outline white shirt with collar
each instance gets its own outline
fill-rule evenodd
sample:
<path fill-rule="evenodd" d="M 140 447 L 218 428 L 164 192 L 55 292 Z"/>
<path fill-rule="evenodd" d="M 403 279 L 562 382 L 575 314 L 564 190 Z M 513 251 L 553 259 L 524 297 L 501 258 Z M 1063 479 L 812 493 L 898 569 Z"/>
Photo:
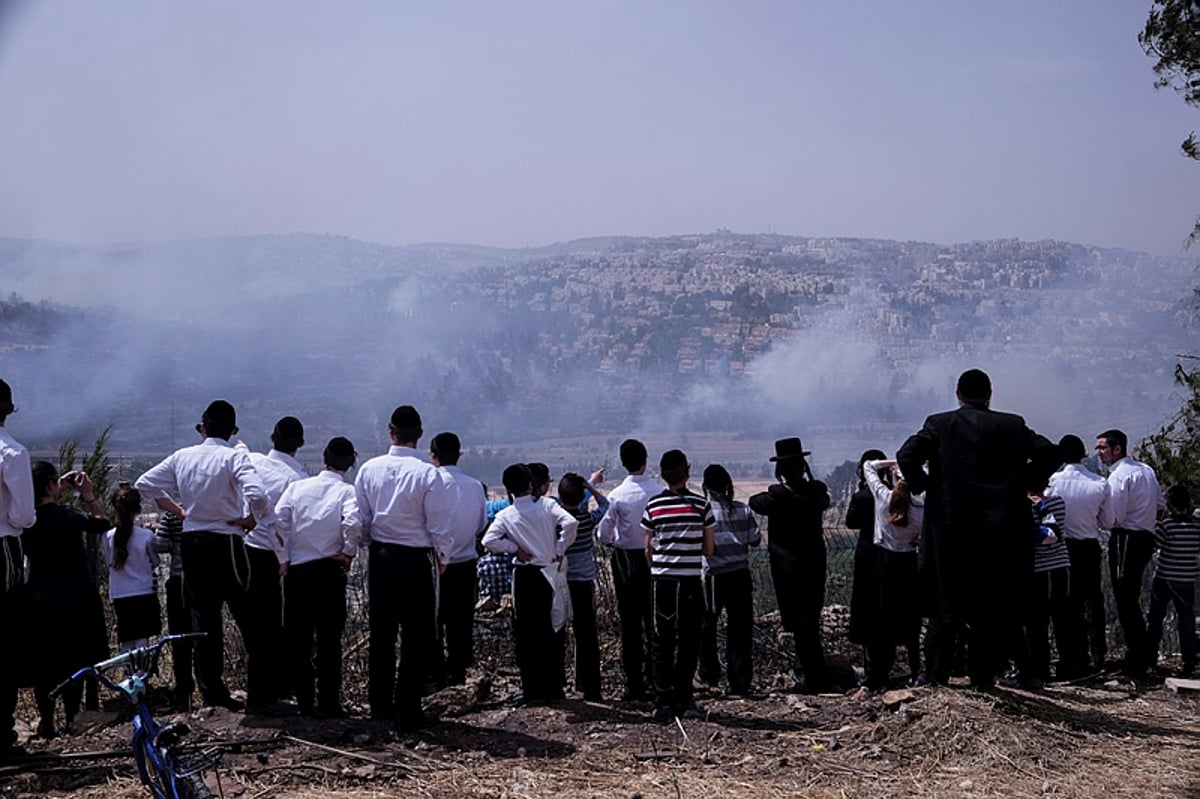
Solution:
<path fill-rule="evenodd" d="M 450 508 L 450 534 L 452 543 L 448 563 L 463 563 L 477 559 L 477 535 L 487 526 L 486 499 L 482 484 L 477 480 L 463 473 L 456 464 L 437 467 L 447 491 Z"/>
<path fill-rule="evenodd" d="M 204 531 L 242 535 L 244 530 L 231 522 L 245 516 L 245 508 L 249 507 L 256 519 L 265 518 L 270 511 L 270 503 L 263 485 L 245 450 L 236 448 L 224 439 L 208 437 L 200 444 L 180 449 L 139 477 L 134 486 L 148 501 L 169 497 L 169 492 L 176 491 L 186 513 L 183 532 Z"/>
<path fill-rule="evenodd" d="M 36 510 L 31 471 L 31 461 L 27 450 L 8 433 L 4 427 L 0 426 L 0 537 L 20 536 L 23 530 L 33 526 L 36 521 Z"/>
<path fill-rule="evenodd" d="M 630 474 L 608 494 L 609 506 L 598 526 L 597 537 L 603 543 L 612 545 L 619 549 L 642 550 L 646 549 L 646 534 L 641 524 L 646 505 L 651 498 L 664 490 L 659 482 L 644 474 L 635 475 Z"/>
<path fill-rule="evenodd" d="M 1126 455 L 1111 465 L 1108 480 L 1111 493 L 1106 526 L 1110 529 L 1138 530 L 1152 533 L 1155 529 L 1158 510 L 1166 505 L 1155 473 L 1152 468 Z"/>
<path fill-rule="evenodd" d="M 422 459 L 421 454 L 414 448 L 392 445 L 387 454 L 370 459 L 360 467 L 354 482 L 359 508 L 363 518 L 363 535 L 365 540 L 421 548 L 433 548 L 441 565 L 449 562 L 451 514 L 444 484 L 436 468 Z"/>
<path fill-rule="evenodd" d="M 246 535 L 246 544 L 259 549 L 276 551 L 276 555 L 282 555 L 280 541 L 275 533 L 276 517 L 274 510 L 285 489 L 293 482 L 307 478 L 308 474 L 301 463 L 294 457 L 278 450 L 272 449 L 266 455 L 250 452 L 249 457 L 263 484 L 272 509 L 271 513 L 257 521 L 256 527 Z"/>
<path fill-rule="evenodd" d="M 282 542 L 281 562 L 294 566 L 320 559 L 343 555 L 354 558 L 361 539 L 362 521 L 357 502 L 355 489 L 337 472 L 326 469 L 318 475 L 289 483 L 276 506 L 276 531 Z"/>
<path fill-rule="evenodd" d="M 499 554 L 516 554 L 520 548 L 531 554 L 531 559 L 518 565 L 550 566 L 559 561 L 576 538 L 578 522 L 573 515 L 549 498 L 534 500 L 530 495 L 515 498 L 513 504 L 503 509 L 498 513 L 482 539 L 483 546 L 490 551 Z"/>
<path fill-rule="evenodd" d="M 1109 510 L 1110 488 L 1107 480 L 1078 463 L 1069 463 L 1049 478 L 1049 483 L 1044 495 L 1048 497 L 1057 496 L 1064 500 L 1066 510 L 1063 531 L 1067 539 L 1082 540 L 1100 540 L 1100 528 L 1106 527 Z"/>

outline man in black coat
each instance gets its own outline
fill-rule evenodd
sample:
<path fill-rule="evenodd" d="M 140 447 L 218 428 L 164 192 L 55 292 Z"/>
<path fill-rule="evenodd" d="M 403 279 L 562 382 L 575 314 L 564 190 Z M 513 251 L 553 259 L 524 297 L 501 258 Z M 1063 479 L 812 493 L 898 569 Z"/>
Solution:
<path fill-rule="evenodd" d="M 1057 446 L 1030 429 L 1021 416 L 990 410 L 991 380 L 985 372 L 972 368 L 959 377 L 956 392 L 960 408 L 928 417 L 922 429 L 907 440 L 896 455 L 899 466 L 913 493 L 925 492 L 925 514 L 921 548 L 921 575 L 929 597 L 930 635 L 937 636 L 936 645 L 926 649 L 934 654 L 934 663 L 926 665 L 934 682 L 947 683 L 956 640 L 962 635 L 968 643 L 968 673 L 973 686 L 985 689 L 993 685 L 1001 655 L 1021 624 L 1023 588 L 1031 577 L 1035 529 L 1025 488 L 1030 468 L 1048 475 L 1059 461 Z"/>

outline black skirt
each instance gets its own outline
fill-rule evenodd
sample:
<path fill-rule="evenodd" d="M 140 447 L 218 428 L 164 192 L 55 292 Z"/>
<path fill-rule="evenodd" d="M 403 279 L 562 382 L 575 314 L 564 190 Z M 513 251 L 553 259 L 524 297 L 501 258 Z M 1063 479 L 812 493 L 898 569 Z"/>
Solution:
<path fill-rule="evenodd" d="M 161 616 L 157 593 L 112 599 L 112 604 L 117 620 L 117 637 L 119 642 L 125 642 L 157 636 L 161 631 Z"/>

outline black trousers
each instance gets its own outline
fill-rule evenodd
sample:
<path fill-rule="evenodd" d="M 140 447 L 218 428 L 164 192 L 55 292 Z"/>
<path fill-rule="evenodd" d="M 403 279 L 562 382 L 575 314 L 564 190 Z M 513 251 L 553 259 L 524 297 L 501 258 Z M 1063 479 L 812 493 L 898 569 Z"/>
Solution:
<path fill-rule="evenodd" d="M 697 667 L 699 635 L 705 610 L 701 576 L 683 578 L 655 576 L 652 581 L 652 601 L 654 617 L 653 660 L 655 706 L 683 710 L 693 702 L 693 680 Z"/>
<path fill-rule="evenodd" d="M 193 629 L 206 635 L 196 643 L 196 674 L 202 696 L 207 705 L 218 704 L 228 700 L 229 692 L 223 677 L 224 659 L 224 630 L 222 608 L 227 605 L 245 643 L 249 641 L 254 631 L 249 619 L 248 594 L 249 567 L 242 538 L 237 535 L 193 530 L 181 536 L 181 555 L 183 559 L 184 584 L 191 608 Z M 247 650 L 247 674 L 253 669 L 249 646 Z"/>
<path fill-rule="evenodd" d="M 1113 530 L 1109 545 L 1109 570 L 1117 612 L 1126 646 L 1125 667 L 1137 671 L 1149 666 L 1149 652 L 1146 634 L 1146 620 L 1141 607 L 1144 574 L 1154 551 L 1154 538 L 1152 532 L 1128 530 L 1118 528 Z"/>
<path fill-rule="evenodd" d="M 895 661 L 897 645 L 905 645 L 910 673 L 914 679 L 920 673 L 920 624 L 918 556 L 916 552 L 897 552 L 878 546 L 871 571 L 863 575 L 869 600 L 873 604 L 872 623 L 867 632 L 867 652 L 866 673 L 868 688 L 880 689 L 888 686 Z"/>
<path fill-rule="evenodd" d="M 194 691 L 193 666 L 194 640 L 185 640 L 171 642 L 174 684 L 174 699 L 177 707 L 184 708 L 189 707 Z M 166 598 L 169 634 L 180 634 L 193 632 L 191 611 L 184 590 L 184 580 L 182 575 L 171 575 L 166 582 Z"/>
<path fill-rule="evenodd" d="M 1099 541 L 1095 539 L 1080 540 L 1066 539 L 1070 561 L 1071 577 L 1071 601 L 1082 615 L 1081 626 L 1075 637 L 1074 645 L 1078 671 L 1103 669 L 1107 655 L 1106 610 L 1101 578 L 1102 558 L 1102 549 Z"/>
<path fill-rule="evenodd" d="M 626 692 L 632 695 L 641 695 L 652 683 L 652 644 L 654 624 L 651 606 L 651 586 L 650 569 L 644 549 L 613 549 L 611 563 L 621 631 L 621 650 Z"/>
<path fill-rule="evenodd" d="M 0 658 L 0 752 L 17 741 L 14 715 L 17 702 L 19 682 L 18 659 L 12 656 L 12 652 L 20 652 L 24 647 L 23 632 L 19 624 L 24 615 L 23 605 L 24 557 L 19 536 L 0 536 L 0 640 L 4 641 L 8 655 Z"/>
<path fill-rule="evenodd" d="M 284 581 L 284 637 L 296 700 L 302 711 L 311 712 L 314 707 L 327 711 L 339 710 L 341 705 L 342 669 L 342 638 L 346 621 L 346 575 L 341 563 L 332 559 L 320 559 L 290 566 Z M 314 672 L 314 640 L 316 668 Z"/>
<path fill-rule="evenodd" d="M 520 673 L 523 693 L 526 702 L 535 702 L 562 698 L 564 693 L 565 627 L 555 632 L 551 619 L 554 590 L 543 574 L 541 566 L 517 564 L 513 573 L 513 625 L 517 662 Z"/>
<path fill-rule="evenodd" d="M 246 545 L 245 549 L 250 565 L 250 572 L 247 591 L 249 623 L 252 631 L 250 638 L 245 641 L 247 656 L 247 705 L 252 707 L 264 705 L 288 695 L 291 687 L 277 677 L 285 672 L 283 655 L 286 650 L 283 631 L 283 592 L 278 559 L 273 551 Z"/>
<path fill-rule="evenodd" d="M 1149 665 L 1153 665 L 1157 660 L 1157 655 L 1163 632 L 1163 623 L 1169 606 L 1174 606 L 1177 618 L 1179 643 L 1184 670 L 1194 669 L 1197 658 L 1197 644 L 1195 614 L 1195 583 L 1187 581 L 1169 581 L 1155 577 L 1153 581 L 1149 608 L 1147 637 L 1150 656 Z"/>
<path fill-rule="evenodd" d="M 1059 656 L 1057 675 L 1060 679 L 1070 679 L 1076 677 L 1078 670 L 1078 655 L 1075 648 L 1080 622 L 1073 610 L 1069 589 L 1074 575 L 1070 568 L 1059 568 L 1050 571 L 1034 573 L 1033 577 L 1026 634 L 1031 668 L 1035 676 L 1044 681 L 1050 680 L 1050 625 L 1053 621 L 1055 645 Z"/>
<path fill-rule="evenodd" d="M 432 548 L 412 547 L 375 541 L 370 544 L 368 568 L 368 597 L 369 649 L 368 699 L 373 719 L 398 719 L 402 726 L 420 721 L 423 683 L 430 673 L 429 663 L 437 643 L 437 562 Z M 398 635 L 400 644 L 399 665 L 397 669 L 396 645 Z"/>
<path fill-rule="evenodd" d="M 439 644 L 434 653 L 433 675 L 439 684 L 460 684 L 464 682 L 467 670 L 473 663 L 473 637 L 474 615 L 478 587 L 477 560 L 449 564 L 440 576 L 438 616 L 439 626 Z"/>
<path fill-rule="evenodd" d="M 595 580 L 568 581 L 572 610 L 572 619 L 571 623 L 575 649 L 575 688 L 588 699 L 599 699 L 601 691 L 600 655 L 595 606 Z"/>
<path fill-rule="evenodd" d="M 705 612 L 702 620 L 699 659 L 699 675 L 703 681 L 714 684 L 721 679 L 721 666 L 717 649 L 717 633 L 722 610 L 726 613 L 725 658 L 730 693 L 745 694 L 750 692 L 753 678 L 752 644 L 753 634 L 753 584 L 750 570 L 746 568 L 729 572 L 704 575 L 704 590 Z"/>
<path fill-rule="evenodd" d="M 796 550 L 779 547 L 769 548 L 769 562 L 783 627 L 794 634 L 795 648 L 794 670 L 805 677 L 806 690 L 815 692 L 824 690 L 827 677 L 820 622 L 824 602 L 826 578 L 826 550 L 822 539 L 802 543 Z"/>

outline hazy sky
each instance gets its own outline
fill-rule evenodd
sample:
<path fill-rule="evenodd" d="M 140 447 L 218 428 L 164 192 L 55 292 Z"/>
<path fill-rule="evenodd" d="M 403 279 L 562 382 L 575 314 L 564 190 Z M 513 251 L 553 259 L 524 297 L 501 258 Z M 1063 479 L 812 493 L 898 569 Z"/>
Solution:
<path fill-rule="evenodd" d="M 1200 167 L 1179 156 L 1178 145 L 1200 118 L 1169 91 L 1154 91 L 1151 63 L 1135 41 L 1150 0 L 771 2 L 355 2 L 27 2 L 0 14 L 0 235 L 94 242 L 294 231 L 333 233 L 387 243 L 450 241 L 514 246 L 606 234 L 660 234 L 731 230 L 952 241 L 994 237 L 1055 238 L 1176 254 L 1200 207 Z"/>

